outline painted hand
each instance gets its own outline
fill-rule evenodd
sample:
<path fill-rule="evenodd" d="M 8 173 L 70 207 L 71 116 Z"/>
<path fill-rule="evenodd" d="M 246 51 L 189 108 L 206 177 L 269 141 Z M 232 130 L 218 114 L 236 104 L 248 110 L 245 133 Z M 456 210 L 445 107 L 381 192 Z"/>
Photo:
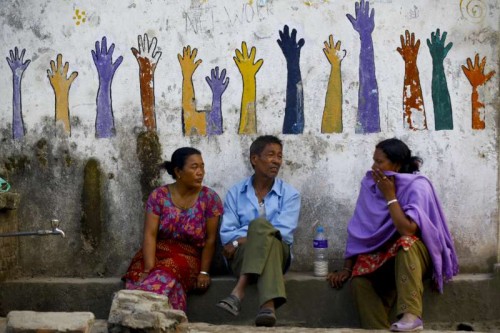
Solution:
<path fill-rule="evenodd" d="M 51 69 L 47 70 L 47 72 L 50 83 L 54 90 L 55 94 L 67 94 L 74 79 L 78 76 L 78 72 L 72 72 L 68 78 L 67 76 L 69 69 L 69 64 L 70 63 L 66 62 L 63 67 L 62 62 L 62 55 L 58 53 L 56 61 L 57 61 L 57 65 L 52 59 L 50 63 Z"/>
<path fill-rule="evenodd" d="M 229 83 L 229 78 L 226 78 L 226 69 L 223 69 L 219 76 L 219 68 L 218 66 L 211 70 L 211 77 L 206 76 L 205 78 L 207 83 L 209 85 L 214 96 L 218 96 L 219 97 L 223 94 L 227 87 Z"/>
<path fill-rule="evenodd" d="M 405 32 L 405 38 L 402 34 L 400 37 L 401 41 L 401 47 L 398 47 L 397 50 L 401 55 L 406 63 L 416 63 L 416 61 L 420 44 L 420 40 L 415 41 L 415 37 L 414 33 L 410 33 L 407 29 Z"/>
<path fill-rule="evenodd" d="M 361 38 L 369 36 L 374 29 L 375 24 L 374 21 L 374 16 L 375 12 L 374 9 L 370 10 L 369 5 L 369 1 L 361 0 L 361 2 L 356 2 L 355 7 L 355 12 L 356 18 L 349 14 L 347 14 L 347 17 L 353 26 L 354 29 L 359 33 Z"/>
<path fill-rule="evenodd" d="M 346 50 L 341 50 L 341 43 L 339 40 L 335 45 L 334 42 L 333 35 L 329 35 L 329 42 L 326 41 L 324 42 L 325 48 L 323 48 L 323 51 L 327 59 L 332 66 L 340 67 L 340 65 L 342 61 L 346 55 Z"/>
<path fill-rule="evenodd" d="M 188 44 L 188 46 L 183 48 L 183 55 L 178 54 L 178 58 L 184 78 L 191 78 L 193 74 L 197 68 L 202 62 L 201 58 L 195 62 L 195 59 L 198 51 L 195 47 L 191 52 L 191 48 Z"/>
<path fill-rule="evenodd" d="M 291 35 L 289 32 L 289 27 L 285 24 L 283 31 L 279 31 L 280 39 L 276 40 L 281 49 L 288 63 L 295 64 L 299 64 L 300 54 L 300 49 L 305 45 L 305 41 L 302 37 L 297 43 L 296 37 L 297 33 L 296 29 L 292 30 Z"/>
<path fill-rule="evenodd" d="M 479 63 L 479 54 L 476 54 L 475 57 L 474 64 L 472 64 L 472 61 L 469 57 L 467 60 L 467 67 L 463 65 L 462 66 L 463 71 L 470 83 L 473 87 L 477 87 L 484 84 L 492 78 L 496 71 L 492 71 L 485 75 L 484 73 L 484 69 L 486 62 L 486 56 Z"/>
<path fill-rule="evenodd" d="M 17 47 L 15 47 L 14 50 L 10 50 L 10 59 L 8 56 L 6 59 L 13 73 L 16 77 L 21 77 L 23 73 L 31 62 L 31 60 L 26 60 L 24 63 L 23 60 L 25 53 L 25 49 L 22 50 L 20 55 Z"/>
<path fill-rule="evenodd" d="M 254 77 L 261 67 L 263 63 L 263 59 L 260 59 L 255 62 L 256 52 L 256 48 L 252 47 L 249 54 L 247 47 L 246 42 L 242 42 L 242 49 L 241 51 L 237 49 L 235 51 L 236 56 L 233 58 L 243 78 L 243 79 L 251 77 Z"/>
<path fill-rule="evenodd" d="M 444 47 L 447 34 L 447 32 L 443 32 L 442 37 L 440 37 L 440 29 L 437 29 L 436 33 L 432 32 L 431 35 L 431 40 L 427 39 L 427 44 L 429 48 L 432 58 L 434 62 L 443 62 L 449 51 L 452 47 L 454 43 L 450 43 Z"/>
<path fill-rule="evenodd" d="M 157 45 L 157 38 L 154 36 L 150 42 L 148 36 L 149 35 L 145 34 L 143 38 L 140 34 L 138 37 L 138 45 L 139 49 L 131 48 L 132 53 L 136 58 L 139 64 L 140 71 L 151 70 L 153 73 L 161 57 L 162 53 L 161 51 L 156 51 Z"/>
<path fill-rule="evenodd" d="M 107 46 L 107 42 L 106 37 L 103 36 L 101 44 L 96 40 L 95 47 L 95 51 L 93 50 L 91 51 L 94 63 L 98 71 L 99 79 L 104 81 L 110 83 L 117 68 L 119 67 L 123 60 L 122 56 L 118 57 L 114 63 L 112 61 L 112 56 L 114 51 L 115 45 L 113 42 L 108 50 Z"/>

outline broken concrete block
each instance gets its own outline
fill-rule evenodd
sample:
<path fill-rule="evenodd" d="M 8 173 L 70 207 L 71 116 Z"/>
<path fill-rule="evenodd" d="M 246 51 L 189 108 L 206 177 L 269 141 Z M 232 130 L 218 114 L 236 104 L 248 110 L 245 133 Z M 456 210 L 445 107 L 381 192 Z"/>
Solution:
<path fill-rule="evenodd" d="M 45 312 L 23 311 L 12 311 L 8 313 L 7 318 L 6 333 L 37 333 L 41 332 L 46 333 L 57 333 L 61 332 L 72 333 L 90 333 L 95 320 L 94 314 L 89 312 Z"/>
<path fill-rule="evenodd" d="M 178 332 L 184 329 L 178 324 L 187 323 L 187 317 L 183 311 L 172 309 L 168 297 L 150 292 L 135 290 L 121 290 L 116 293 L 113 300 L 108 320 L 108 328 L 110 332 L 124 332 L 131 329 L 139 329 L 144 331 L 153 333 Z"/>

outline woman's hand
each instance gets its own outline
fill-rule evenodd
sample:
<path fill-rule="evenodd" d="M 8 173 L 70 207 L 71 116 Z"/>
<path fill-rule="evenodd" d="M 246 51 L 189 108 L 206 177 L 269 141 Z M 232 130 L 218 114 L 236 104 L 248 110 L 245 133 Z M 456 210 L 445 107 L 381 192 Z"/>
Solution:
<path fill-rule="evenodd" d="M 199 273 L 197 279 L 196 288 L 202 290 L 206 290 L 209 286 L 211 282 L 210 276 L 205 274 Z"/>
<path fill-rule="evenodd" d="M 383 195 L 387 202 L 388 201 L 396 198 L 396 189 L 394 180 L 394 176 L 387 176 L 379 169 L 372 169 L 372 176 L 377 186 Z"/>
<path fill-rule="evenodd" d="M 351 274 L 351 272 L 347 270 L 341 270 L 340 272 L 336 272 L 330 273 L 327 275 L 326 279 L 330 284 L 332 288 L 340 289 L 346 281 L 350 278 Z"/>

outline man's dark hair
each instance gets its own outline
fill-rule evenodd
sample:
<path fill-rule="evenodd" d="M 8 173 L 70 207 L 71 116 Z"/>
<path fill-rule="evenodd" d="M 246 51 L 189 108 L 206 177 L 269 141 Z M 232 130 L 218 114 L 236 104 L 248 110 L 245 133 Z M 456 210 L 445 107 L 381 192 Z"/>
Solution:
<path fill-rule="evenodd" d="M 281 148 L 283 148 L 283 144 L 281 140 L 278 137 L 270 135 L 263 135 L 265 136 L 260 136 L 253 141 L 250 147 L 250 157 L 254 155 L 260 155 L 268 144 L 277 144 L 281 146 Z"/>
<path fill-rule="evenodd" d="M 253 163 L 252 165 L 251 157 L 254 155 L 260 155 L 268 144 L 276 144 L 280 145 L 281 148 L 283 148 L 283 144 L 281 140 L 275 136 L 269 135 L 263 135 L 265 136 L 260 136 L 253 141 L 250 147 L 250 162 L 253 169 L 254 167 Z"/>

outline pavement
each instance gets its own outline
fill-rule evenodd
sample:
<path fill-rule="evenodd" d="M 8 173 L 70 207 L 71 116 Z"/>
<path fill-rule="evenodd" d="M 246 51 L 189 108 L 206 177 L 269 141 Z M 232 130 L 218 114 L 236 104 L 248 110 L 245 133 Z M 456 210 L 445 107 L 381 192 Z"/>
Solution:
<path fill-rule="evenodd" d="M 234 333 L 322 333 L 335 333 L 356 332 L 360 333 L 379 332 L 385 332 L 380 330 L 368 330 L 353 328 L 315 328 L 280 325 L 271 328 L 267 328 L 244 325 L 215 325 L 207 323 L 197 322 L 189 323 L 183 327 L 187 333 L 225 333 L 229 332 Z M 439 333 L 463 331 L 468 331 L 472 330 L 476 332 L 500 333 L 500 317 L 499 320 L 477 322 L 473 323 L 446 322 L 440 323 L 432 323 L 425 326 L 425 329 L 419 332 L 426 333 Z M 91 333 L 107 333 L 107 321 L 102 319 L 96 321 L 92 329 Z M 0 333 L 6 333 L 6 318 L 0 318 Z"/>

